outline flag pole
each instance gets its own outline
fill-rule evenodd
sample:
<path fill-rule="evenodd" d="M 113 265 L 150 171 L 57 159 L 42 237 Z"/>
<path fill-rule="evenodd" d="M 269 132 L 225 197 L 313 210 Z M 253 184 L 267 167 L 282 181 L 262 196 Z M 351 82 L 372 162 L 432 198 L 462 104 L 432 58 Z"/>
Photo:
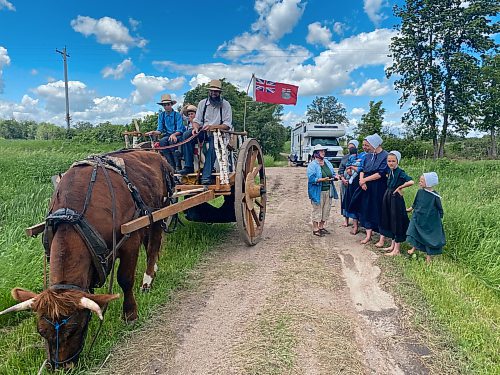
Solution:
<path fill-rule="evenodd" d="M 254 98 L 255 94 L 255 75 L 256 74 L 252 73 L 252 76 L 247 88 L 247 90 L 246 92 L 248 97 L 248 91 L 249 93 L 250 86 L 252 83 L 253 81 L 253 89 L 252 98 Z M 245 100 L 244 103 L 244 115 L 243 130 L 245 133 L 246 129 L 246 116 L 247 104 L 247 100 Z"/>

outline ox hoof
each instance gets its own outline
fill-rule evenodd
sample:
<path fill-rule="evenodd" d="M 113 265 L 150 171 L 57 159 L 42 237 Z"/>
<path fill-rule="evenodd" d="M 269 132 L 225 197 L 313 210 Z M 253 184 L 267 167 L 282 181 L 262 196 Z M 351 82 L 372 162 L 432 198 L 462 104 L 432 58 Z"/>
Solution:
<path fill-rule="evenodd" d="M 151 288 L 151 285 L 145 284 L 144 283 L 141 287 L 141 292 L 146 293 L 150 292 Z"/>
<path fill-rule="evenodd" d="M 129 315 L 125 314 L 124 313 L 123 320 L 124 320 L 126 324 L 131 325 L 135 324 L 138 318 L 137 313 L 133 313 Z"/>

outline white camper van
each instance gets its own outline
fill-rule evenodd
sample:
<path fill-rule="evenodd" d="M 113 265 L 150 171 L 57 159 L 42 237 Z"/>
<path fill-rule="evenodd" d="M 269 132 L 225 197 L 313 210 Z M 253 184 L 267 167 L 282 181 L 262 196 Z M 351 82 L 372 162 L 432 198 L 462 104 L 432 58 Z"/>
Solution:
<path fill-rule="evenodd" d="M 328 124 L 306 123 L 299 123 L 291 130 L 291 155 L 289 156 L 290 162 L 296 165 L 304 165 L 310 162 L 312 158 L 312 147 L 319 144 L 327 148 L 326 157 L 329 161 L 338 165 L 343 155 L 343 149 L 340 145 L 338 139 L 345 135 L 346 130 L 344 125 L 340 124 Z"/>

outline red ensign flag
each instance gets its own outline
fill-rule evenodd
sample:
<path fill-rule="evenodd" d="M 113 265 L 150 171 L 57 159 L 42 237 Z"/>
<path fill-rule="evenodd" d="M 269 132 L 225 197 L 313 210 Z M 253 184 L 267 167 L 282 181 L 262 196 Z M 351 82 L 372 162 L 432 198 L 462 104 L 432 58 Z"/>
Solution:
<path fill-rule="evenodd" d="M 277 104 L 288 104 L 295 105 L 297 101 L 298 90 L 298 86 L 276 82 L 255 78 L 255 100 L 258 102 L 263 102 Z"/>

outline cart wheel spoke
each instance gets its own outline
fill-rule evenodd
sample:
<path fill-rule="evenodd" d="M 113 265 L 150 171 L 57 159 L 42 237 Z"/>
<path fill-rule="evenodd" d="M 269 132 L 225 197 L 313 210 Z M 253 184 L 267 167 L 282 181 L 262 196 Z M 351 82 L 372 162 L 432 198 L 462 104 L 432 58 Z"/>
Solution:
<path fill-rule="evenodd" d="M 254 202 L 256 204 L 261 208 L 265 207 L 263 205 L 259 200 L 255 199 Z"/>
<path fill-rule="evenodd" d="M 253 222 L 253 219 L 250 211 L 246 210 L 247 214 L 247 231 L 251 239 L 252 238 L 255 236 L 255 230 Z"/>
<path fill-rule="evenodd" d="M 255 222 L 258 227 L 260 226 L 260 222 L 257 214 L 255 210 L 256 209 L 253 209 L 250 211 L 253 218 Z"/>

